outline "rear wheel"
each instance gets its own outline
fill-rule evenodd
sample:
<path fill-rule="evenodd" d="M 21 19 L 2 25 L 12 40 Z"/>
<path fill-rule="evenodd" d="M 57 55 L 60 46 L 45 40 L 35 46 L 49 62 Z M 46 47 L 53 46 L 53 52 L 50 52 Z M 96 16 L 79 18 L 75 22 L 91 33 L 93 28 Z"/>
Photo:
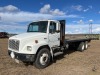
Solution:
<path fill-rule="evenodd" d="M 77 50 L 83 52 L 85 48 L 84 42 L 81 42 L 79 45 Z"/>
<path fill-rule="evenodd" d="M 84 48 L 86 51 L 88 48 L 88 43 L 87 40 L 84 44 L 85 47 Z"/>
<path fill-rule="evenodd" d="M 49 50 L 46 48 L 41 49 L 38 53 L 37 56 L 37 57 L 34 64 L 36 65 L 34 66 L 41 69 L 47 67 L 50 63 L 50 59 L 51 55 Z"/>

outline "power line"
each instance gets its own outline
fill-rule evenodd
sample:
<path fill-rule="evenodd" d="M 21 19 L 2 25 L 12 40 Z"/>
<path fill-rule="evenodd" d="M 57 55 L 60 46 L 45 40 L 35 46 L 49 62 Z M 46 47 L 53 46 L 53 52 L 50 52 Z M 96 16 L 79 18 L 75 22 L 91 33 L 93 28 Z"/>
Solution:
<path fill-rule="evenodd" d="M 89 26 L 89 33 L 92 34 L 92 23 L 90 23 Z"/>
<path fill-rule="evenodd" d="M 92 24 L 93 20 L 89 20 L 89 34 L 92 34 Z"/>

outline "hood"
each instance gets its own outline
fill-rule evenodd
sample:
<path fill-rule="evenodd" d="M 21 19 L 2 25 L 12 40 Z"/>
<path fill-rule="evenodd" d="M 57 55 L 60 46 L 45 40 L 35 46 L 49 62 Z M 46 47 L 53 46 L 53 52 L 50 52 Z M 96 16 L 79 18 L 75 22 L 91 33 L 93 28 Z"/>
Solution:
<path fill-rule="evenodd" d="M 14 37 L 10 37 L 10 39 L 20 39 L 31 38 L 32 36 L 32 38 L 37 36 L 37 37 L 41 36 L 45 36 L 46 33 L 34 32 L 35 33 L 29 32 L 27 33 L 25 33 L 13 36 Z"/>

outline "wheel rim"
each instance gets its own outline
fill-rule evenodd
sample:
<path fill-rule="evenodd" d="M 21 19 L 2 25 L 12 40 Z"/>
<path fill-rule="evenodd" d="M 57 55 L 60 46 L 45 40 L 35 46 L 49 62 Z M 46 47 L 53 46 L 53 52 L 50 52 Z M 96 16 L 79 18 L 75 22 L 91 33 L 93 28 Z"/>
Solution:
<path fill-rule="evenodd" d="M 82 47 L 82 50 L 84 50 L 84 44 Z"/>
<path fill-rule="evenodd" d="M 87 50 L 88 46 L 86 43 L 86 48 Z"/>
<path fill-rule="evenodd" d="M 47 63 L 48 59 L 48 54 L 47 53 L 43 53 L 40 58 L 40 62 L 43 66 L 44 65 Z"/>

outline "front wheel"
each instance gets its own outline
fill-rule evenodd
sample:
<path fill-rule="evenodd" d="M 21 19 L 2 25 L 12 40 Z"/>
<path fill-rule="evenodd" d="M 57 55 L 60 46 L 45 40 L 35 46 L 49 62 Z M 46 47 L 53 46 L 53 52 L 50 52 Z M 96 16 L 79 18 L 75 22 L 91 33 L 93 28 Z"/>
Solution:
<path fill-rule="evenodd" d="M 34 63 L 36 68 L 40 68 L 41 69 L 47 67 L 50 63 L 50 59 L 51 55 L 49 50 L 46 48 L 41 49 L 38 53 L 37 56 L 37 57 L 35 61 L 35 63 Z"/>

